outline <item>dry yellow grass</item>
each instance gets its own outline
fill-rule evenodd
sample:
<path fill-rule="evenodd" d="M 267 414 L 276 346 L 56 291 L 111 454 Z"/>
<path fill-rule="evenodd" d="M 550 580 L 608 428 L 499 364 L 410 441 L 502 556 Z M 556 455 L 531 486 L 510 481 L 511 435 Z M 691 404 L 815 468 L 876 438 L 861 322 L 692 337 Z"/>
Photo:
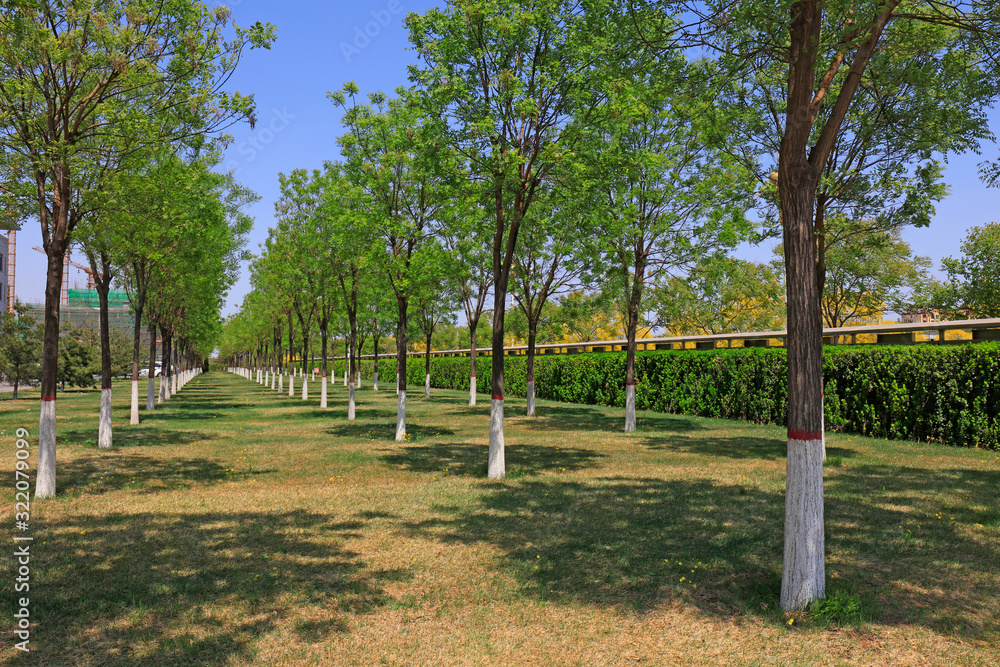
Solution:
<path fill-rule="evenodd" d="M 212 372 L 196 380 L 137 427 L 127 426 L 127 391 L 115 387 L 116 449 L 96 450 L 96 391 L 60 397 L 59 498 L 32 505 L 32 649 L 26 657 L 4 644 L 2 664 L 99 665 L 981 665 L 1000 664 L 1000 515 L 996 503 L 1000 465 L 998 453 L 830 435 L 829 453 L 843 464 L 826 468 L 828 587 L 866 599 L 876 620 L 841 628 L 798 613 L 791 626 L 776 607 L 780 569 L 784 463 L 782 429 L 691 417 L 640 413 L 639 433 L 620 434 L 622 416 L 614 409 L 540 402 L 538 418 L 520 417 L 521 402 L 508 402 L 508 480 L 485 480 L 488 406 L 466 407 L 464 392 L 412 393 L 408 441 L 393 442 L 394 392 L 360 391 L 358 421 L 347 422 L 342 385 L 331 386 L 331 409 L 279 395 L 235 376 Z M 37 402 L 0 401 L 0 440 L 7 480 L 13 479 L 13 428 L 27 426 L 37 442 Z M 12 549 L 7 549 L 1 574 L 8 610 L 14 606 Z M 13 525 L 13 481 L 4 489 L 5 524 Z"/>

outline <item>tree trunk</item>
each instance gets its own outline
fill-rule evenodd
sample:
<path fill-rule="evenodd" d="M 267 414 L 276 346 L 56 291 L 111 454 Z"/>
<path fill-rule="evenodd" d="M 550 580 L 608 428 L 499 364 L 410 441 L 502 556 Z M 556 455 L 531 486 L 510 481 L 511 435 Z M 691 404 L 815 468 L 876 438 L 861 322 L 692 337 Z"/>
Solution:
<path fill-rule="evenodd" d="M 474 322 L 470 322 L 469 326 L 470 330 L 470 387 L 469 406 L 476 406 L 477 382 L 476 355 L 477 351 L 476 340 L 476 332 L 478 325 L 478 319 Z"/>
<path fill-rule="evenodd" d="M 101 369 L 102 375 L 98 443 L 98 448 L 111 448 L 113 439 L 112 417 L 111 410 L 112 388 L 112 379 L 108 301 L 108 295 L 111 279 L 108 263 L 102 260 L 102 268 L 107 272 L 103 277 L 95 275 L 96 290 L 98 294 L 101 350 Z M 92 258 L 90 265 L 96 275 L 98 267 L 96 263 Z"/>
<path fill-rule="evenodd" d="M 146 411 L 154 411 L 155 407 L 155 367 L 157 348 L 157 327 L 152 318 L 148 318 L 147 323 L 147 331 L 150 338 L 149 365 L 147 384 Z"/>
<path fill-rule="evenodd" d="M 140 288 L 136 293 L 136 301 L 133 305 L 134 314 L 133 341 L 132 388 L 132 393 L 130 407 L 130 425 L 136 425 L 140 423 L 139 418 L 139 369 L 141 346 L 141 321 L 144 308 L 145 296 L 145 290 Z"/>
<path fill-rule="evenodd" d="M 534 370 L 536 349 L 535 349 L 537 334 L 537 319 L 529 324 L 527 347 L 526 380 L 527 416 L 535 416 Z"/>
<path fill-rule="evenodd" d="M 328 319 L 324 318 L 320 323 L 321 339 L 322 368 L 321 373 L 321 393 L 320 406 L 322 410 L 328 408 L 328 341 Z"/>
<path fill-rule="evenodd" d="M 172 340 L 171 342 L 171 389 L 171 393 L 175 394 L 179 391 L 178 386 L 178 376 L 177 367 L 179 359 L 178 351 L 177 350 L 178 346 L 174 345 Z"/>
<path fill-rule="evenodd" d="M 626 403 L 625 432 L 634 432 L 636 428 L 635 392 L 636 386 L 635 362 L 637 345 L 636 341 L 638 316 L 645 274 L 645 262 L 641 256 L 636 258 L 635 271 L 632 277 L 632 287 L 630 291 L 627 309 L 627 343 L 625 387 L 626 391 Z"/>
<path fill-rule="evenodd" d="M 825 596 L 825 585 L 821 411 L 822 367 L 822 317 L 816 270 L 816 240 L 813 233 L 815 197 L 820 169 L 811 164 L 806 150 L 813 130 L 809 115 L 815 72 L 815 43 L 822 18 L 819 6 L 814 3 L 800 3 L 793 8 L 792 43 L 800 49 L 788 69 L 788 116 L 779 154 L 778 181 L 787 281 L 788 437 L 783 570 L 780 604 L 785 611 L 798 610 Z"/>
<path fill-rule="evenodd" d="M 426 335 L 425 366 L 425 398 L 430 398 L 430 375 L 431 353 L 431 349 L 432 333 Z"/>
<path fill-rule="evenodd" d="M 377 335 L 373 337 L 374 351 L 374 357 L 373 388 L 374 391 L 378 391 L 378 377 L 379 359 L 378 346 L 379 338 Z"/>
<path fill-rule="evenodd" d="M 497 279 L 494 288 L 494 310 L 492 336 L 492 370 L 490 424 L 490 434 L 488 458 L 488 477 L 495 479 L 505 477 L 504 406 L 504 326 L 507 280 Z"/>
<path fill-rule="evenodd" d="M 397 391 L 398 395 L 397 414 L 396 441 L 402 441 L 406 434 L 405 424 L 406 410 L 406 346 L 407 342 L 406 335 L 406 330 L 408 303 L 408 299 L 404 296 L 397 295 L 397 310 L 398 316 L 396 341 L 397 345 L 396 355 L 397 361 Z"/>
<path fill-rule="evenodd" d="M 354 420 L 356 412 L 355 395 L 355 385 L 357 373 L 357 331 L 356 308 L 349 311 L 349 318 L 350 338 L 346 356 L 349 368 L 348 415 L 348 420 Z"/>
<path fill-rule="evenodd" d="M 53 234 L 47 249 L 47 265 L 45 295 L 45 321 L 41 377 L 38 462 L 35 498 L 46 498 L 56 496 L 56 396 L 59 334 L 60 301 L 65 249 L 65 237 Z"/>

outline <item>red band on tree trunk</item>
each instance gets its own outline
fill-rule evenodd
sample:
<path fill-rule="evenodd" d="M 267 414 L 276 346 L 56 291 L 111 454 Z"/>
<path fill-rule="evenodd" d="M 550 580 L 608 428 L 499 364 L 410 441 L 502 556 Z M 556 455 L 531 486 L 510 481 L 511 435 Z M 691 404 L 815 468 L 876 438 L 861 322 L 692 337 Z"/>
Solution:
<path fill-rule="evenodd" d="M 492 399 L 495 400 L 504 400 L 504 399 L 503 395 L 492 395 Z"/>
<path fill-rule="evenodd" d="M 106 389 L 110 389 L 112 388 L 111 385 L 102 385 L 102 390 Z"/>
<path fill-rule="evenodd" d="M 50 395 L 46 396 L 44 394 L 41 398 L 41 401 L 45 402 L 46 401 L 53 401 L 57 400 L 55 395 Z"/>
<path fill-rule="evenodd" d="M 795 430 L 789 429 L 787 433 L 788 439 L 802 440 L 806 441 L 813 440 L 821 440 L 823 435 L 822 432 L 816 431 Z"/>
<path fill-rule="evenodd" d="M 470 376 L 470 378 L 475 379 L 477 376 L 473 374 L 473 375 Z"/>
<path fill-rule="evenodd" d="M 526 381 L 530 382 L 534 382 L 534 378 L 532 377 L 528 377 Z"/>
<path fill-rule="evenodd" d="M 628 386 L 635 386 L 636 384 L 636 382 L 632 381 L 634 382 L 626 382 L 625 385 Z"/>

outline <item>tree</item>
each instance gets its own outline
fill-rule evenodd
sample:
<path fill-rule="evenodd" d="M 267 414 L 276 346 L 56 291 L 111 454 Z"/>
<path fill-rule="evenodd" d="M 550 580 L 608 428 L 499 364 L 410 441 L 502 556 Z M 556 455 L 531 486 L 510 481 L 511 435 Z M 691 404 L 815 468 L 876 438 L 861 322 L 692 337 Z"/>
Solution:
<path fill-rule="evenodd" d="M 734 96 L 751 109 L 775 109 L 773 115 L 760 114 L 772 128 L 753 133 L 753 147 L 777 156 L 776 182 L 785 255 L 788 319 L 788 442 L 784 562 L 780 603 L 784 610 L 797 610 L 825 595 L 822 465 L 822 357 L 821 268 L 818 263 L 816 213 L 822 211 L 821 190 L 839 151 L 847 150 L 852 129 L 849 113 L 864 106 L 854 101 L 879 88 L 880 61 L 899 62 L 924 57 L 924 64 L 911 72 L 915 95 L 883 98 L 880 103 L 904 111 L 902 129 L 919 127 L 905 111 L 908 101 L 922 98 L 930 102 L 926 108 L 939 113 L 934 131 L 947 133 L 955 96 L 941 95 L 949 78 L 956 75 L 973 85 L 972 97 L 990 99 L 996 95 L 996 73 L 990 70 L 1000 6 L 974 1 L 936 2 L 795 0 L 781 4 L 787 14 L 777 14 L 772 2 L 754 1 L 733 4 L 727 0 L 673 0 L 661 4 L 688 23 L 669 20 L 671 45 L 706 47 L 718 54 L 722 75 L 735 81 Z M 977 137 L 990 136 L 982 119 L 965 128 L 966 148 L 978 146 Z M 914 150 L 951 150 L 954 144 L 942 141 L 933 146 L 914 144 Z M 777 87 L 759 86 L 757 72 L 771 73 Z M 888 161 L 890 172 L 907 163 L 897 155 Z M 863 159 L 850 170 L 857 174 L 869 164 Z"/>
<path fill-rule="evenodd" d="M 993 221 L 982 226 L 975 226 L 969 230 L 961 246 L 962 256 L 956 259 L 949 256 L 941 261 L 948 275 L 948 282 L 954 301 L 961 308 L 952 308 L 955 312 L 962 311 L 965 317 L 974 318 L 993 318 L 1000 317 L 1000 224 Z"/>
<path fill-rule="evenodd" d="M 723 256 L 710 258 L 694 267 L 686 276 L 670 278 L 663 286 L 653 290 L 652 298 L 657 322 L 669 330 L 671 335 L 684 335 L 771 331 L 784 329 L 785 325 L 784 298 L 785 288 L 778 270 L 771 266 Z"/>
<path fill-rule="evenodd" d="M 362 192 L 355 202 L 363 213 L 362 221 L 369 227 L 371 236 L 379 238 L 382 249 L 373 255 L 373 262 L 381 266 L 388 278 L 397 304 L 396 332 L 398 389 L 396 440 L 405 438 L 406 392 L 406 355 L 408 312 L 413 292 L 425 279 L 419 254 L 436 230 L 440 212 L 447 200 L 445 192 L 447 178 L 454 165 L 450 153 L 438 139 L 441 129 L 440 124 L 425 114 L 412 90 L 398 89 L 398 98 L 389 98 L 380 92 L 368 95 L 369 104 L 357 103 L 357 85 L 348 82 L 341 91 L 330 93 L 331 101 L 346 110 L 342 121 L 349 131 L 338 140 L 345 158 L 345 171 Z"/>
<path fill-rule="evenodd" d="M 578 212 L 564 202 L 555 202 L 549 197 L 542 196 L 531 217 L 523 221 L 522 242 L 515 252 L 512 273 L 514 284 L 511 293 L 524 315 L 527 329 L 526 394 L 526 416 L 535 416 L 534 369 L 538 326 L 549 299 L 574 288 L 591 266 L 589 259 L 581 250 L 583 244 L 584 226 L 577 223 L 576 216 Z"/>
<path fill-rule="evenodd" d="M 273 37 L 273 27 L 256 24 L 250 29 L 236 28 L 235 38 L 226 41 L 223 32 L 230 12 L 225 7 L 212 10 L 194 0 L 159 0 L 138 7 L 124 1 L 63 3 L 52 0 L 32 0 L 8 4 L 0 19 L 0 147 L 9 156 L 16 156 L 16 172 L 23 196 L 35 200 L 47 259 L 45 333 L 43 348 L 39 452 L 36 498 L 55 496 L 55 393 L 59 336 L 59 302 L 64 256 L 75 229 L 94 204 L 91 200 L 104 171 L 123 168 L 150 146 L 211 133 L 253 113 L 252 99 L 220 90 L 247 47 L 266 47 Z"/>
<path fill-rule="evenodd" d="M 877 321 L 885 310 L 900 310 L 910 291 L 921 285 L 930 266 L 929 258 L 912 255 L 909 244 L 902 240 L 900 230 L 879 230 L 875 221 L 852 221 L 839 217 L 828 218 L 827 226 L 835 235 L 847 237 L 843 241 L 827 248 L 826 257 L 826 277 L 822 300 L 824 323 L 829 327 L 841 327 L 853 322 L 866 322 Z"/>
<path fill-rule="evenodd" d="M 641 78 L 623 87 L 610 101 L 613 108 L 625 108 L 624 112 L 606 114 L 582 152 L 586 166 L 583 189 L 594 194 L 591 230 L 587 236 L 595 255 L 615 274 L 623 292 L 627 345 L 625 386 L 626 390 L 625 432 L 635 432 L 636 335 L 647 281 L 684 270 L 746 237 L 749 225 L 742 217 L 750 182 L 740 164 L 719 150 L 705 121 L 716 99 L 712 90 L 701 83 L 708 77 L 706 63 L 688 64 L 680 54 L 668 54 L 657 73 L 659 80 Z"/>
<path fill-rule="evenodd" d="M 67 384 L 76 387 L 91 387 L 94 383 L 93 377 L 98 370 L 98 355 L 95 351 L 97 347 L 93 338 L 93 332 L 88 333 L 79 329 L 68 329 L 62 335 L 63 340 L 59 352 L 59 360 L 57 380 L 64 392 Z"/>
<path fill-rule="evenodd" d="M 0 313 L 0 378 L 13 385 L 13 398 L 17 399 L 19 386 L 37 380 L 40 373 L 40 353 L 41 333 L 32 317 L 25 315 L 26 309 L 20 302 L 15 302 L 14 311 Z"/>
<path fill-rule="evenodd" d="M 476 406 L 477 384 L 476 358 L 479 342 L 477 333 L 492 286 L 493 275 L 490 262 L 492 253 L 489 230 L 489 211 L 475 201 L 477 188 L 469 187 L 464 202 L 467 206 L 454 207 L 449 222 L 444 231 L 443 240 L 445 247 L 453 254 L 457 273 L 455 277 L 458 285 L 458 296 L 462 304 L 469 332 L 470 382 L 469 405 Z"/>
<path fill-rule="evenodd" d="M 438 266 L 436 270 L 431 269 L 431 273 L 438 278 L 426 281 L 416 295 L 415 304 L 419 314 L 417 321 L 425 343 L 425 397 L 430 399 L 430 364 L 433 338 L 436 329 L 442 324 L 446 324 L 454 321 L 454 313 L 458 306 L 454 282 L 454 271 L 451 259 L 437 247 L 433 258 Z M 431 257 L 432 253 L 428 252 L 424 257 Z"/>
<path fill-rule="evenodd" d="M 492 215 L 493 328 L 490 439 L 487 472 L 491 479 L 505 476 L 503 413 L 504 393 L 504 322 L 509 281 L 522 222 L 527 219 L 542 183 L 580 140 L 579 126 L 571 122 L 575 114 L 579 123 L 587 123 L 583 108 L 595 109 L 602 62 L 616 60 L 614 32 L 601 3 L 551 2 L 542 4 L 518 0 L 451 0 L 444 9 L 432 9 L 420 16 L 411 13 L 407 18 L 411 41 L 424 65 L 411 67 L 411 77 L 425 88 L 429 105 L 444 121 L 444 137 L 467 164 L 471 178 L 480 185 Z"/>

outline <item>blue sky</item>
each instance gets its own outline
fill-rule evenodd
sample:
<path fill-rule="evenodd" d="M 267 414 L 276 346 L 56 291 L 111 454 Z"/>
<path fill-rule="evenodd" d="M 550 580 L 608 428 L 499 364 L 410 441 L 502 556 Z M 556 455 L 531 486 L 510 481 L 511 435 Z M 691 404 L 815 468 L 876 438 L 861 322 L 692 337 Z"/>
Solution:
<path fill-rule="evenodd" d="M 325 160 L 338 158 L 336 138 L 341 131 L 339 112 L 325 95 L 348 81 L 356 81 L 364 94 L 377 89 L 388 92 L 407 83 L 406 65 L 415 62 L 402 22 L 407 12 L 421 12 L 440 3 L 411 0 L 386 0 L 326 3 L 315 1 L 236 0 L 230 3 L 236 22 L 245 25 L 258 21 L 274 23 L 280 32 L 271 50 L 248 52 L 228 87 L 255 95 L 259 120 L 253 131 L 245 123 L 230 130 L 235 140 L 226 153 L 224 167 L 234 169 L 241 181 L 260 195 L 262 200 L 249 211 L 256 221 L 248 248 L 256 253 L 273 222 L 274 202 L 279 195 L 278 174 L 297 168 L 319 168 Z M 978 178 L 977 167 L 981 156 L 953 156 L 944 174 L 953 194 L 940 204 L 930 228 L 907 230 L 904 236 L 916 254 L 929 256 L 937 269 L 943 256 L 957 256 L 967 228 L 1000 219 L 1000 190 L 986 188 Z M 44 256 L 30 249 L 42 243 L 37 221 L 27 221 L 18 236 L 16 294 L 24 302 L 44 301 Z M 250 285 L 245 267 L 239 281 L 230 291 L 223 314 L 235 312 Z M 773 260 L 771 245 L 740 249 L 739 256 L 758 261 Z M 81 271 L 71 268 L 70 286 L 85 287 L 86 277 Z M 1000 114 L 994 113 L 994 132 L 1000 133 Z M 983 157 L 994 157 L 999 149 L 989 146 Z M 82 253 L 76 252 L 76 261 L 82 261 Z"/>

